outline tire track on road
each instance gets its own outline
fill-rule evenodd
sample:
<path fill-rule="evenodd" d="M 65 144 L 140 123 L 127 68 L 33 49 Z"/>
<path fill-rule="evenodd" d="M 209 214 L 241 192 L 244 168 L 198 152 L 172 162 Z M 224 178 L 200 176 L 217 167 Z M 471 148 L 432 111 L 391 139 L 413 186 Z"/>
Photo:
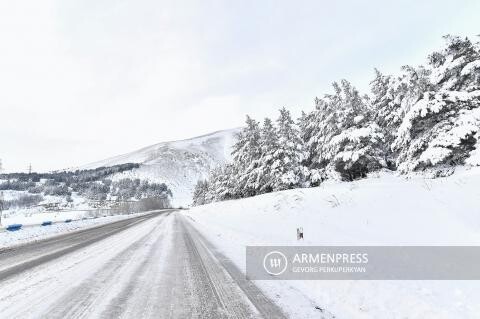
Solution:
<path fill-rule="evenodd" d="M 0 258 L 3 264 L 8 266 L 0 271 L 0 282 L 10 277 L 32 268 L 53 260 L 88 246 L 94 243 L 107 238 L 135 225 L 158 215 L 157 213 L 150 214 L 121 221 L 86 230 L 72 235 L 61 235 L 61 239 L 54 238 L 32 244 L 28 244 L 0 253 Z M 52 249 L 51 244 L 55 245 L 58 243 L 62 244 L 58 249 Z M 31 255 L 32 251 L 34 254 L 33 258 Z"/>
<path fill-rule="evenodd" d="M 116 286 L 120 285 L 128 279 L 127 275 L 135 275 L 142 266 L 142 263 L 138 266 L 138 260 L 144 260 L 149 257 L 145 252 L 145 247 L 150 247 L 149 252 L 152 248 L 152 241 L 157 242 L 163 238 L 162 234 L 158 235 L 168 214 L 160 220 L 160 222 L 151 231 L 136 241 L 131 243 L 103 265 L 103 267 L 81 283 L 78 287 L 74 287 L 50 307 L 46 315 L 50 318 L 76 318 L 89 317 L 96 312 L 104 300 L 114 290 Z"/>
<path fill-rule="evenodd" d="M 220 290 L 220 295 L 225 295 L 228 301 L 231 297 L 229 294 L 228 287 L 234 287 L 239 289 L 257 311 L 260 317 L 265 318 L 277 318 L 279 319 L 288 318 L 286 314 L 251 281 L 247 279 L 243 273 L 228 258 L 221 253 L 196 230 L 184 216 L 181 216 L 182 224 L 185 229 L 185 233 L 191 238 L 191 242 L 196 244 L 198 250 L 202 252 L 202 257 L 213 278 L 213 282 L 216 282 L 215 287 Z M 229 306 L 233 308 L 233 314 L 240 313 L 241 315 L 241 310 L 230 304 Z M 225 272 L 225 277 L 218 271 L 220 269 Z M 219 269 L 215 269 L 212 265 L 219 265 Z"/>

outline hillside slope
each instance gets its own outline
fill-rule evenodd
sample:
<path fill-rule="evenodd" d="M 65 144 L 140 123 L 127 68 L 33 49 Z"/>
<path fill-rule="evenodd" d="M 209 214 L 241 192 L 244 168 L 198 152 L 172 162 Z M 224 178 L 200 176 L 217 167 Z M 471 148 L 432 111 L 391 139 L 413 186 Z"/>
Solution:
<path fill-rule="evenodd" d="M 135 151 L 79 167 L 79 169 L 91 169 L 103 166 L 111 166 L 126 163 L 137 163 L 141 164 L 138 169 L 114 175 L 113 180 L 124 178 L 137 178 L 166 183 L 173 193 L 173 204 L 177 206 L 185 206 L 191 203 L 193 188 L 198 180 L 207 177 L 209 170 L 230 159 L 231 148 L 234 141 L 234 135 L 241 129 L 230 129 L 216 132 L 205 135 L 184 140 L 158 143 Z"/>
<path fill-rule="evenodd" d="M 344 245 L 413 245 L 480 245 L 480 168 L 469 168 L 458 167 L 456 173 L 446 178 L 429 179 L 418 176 L 403 178 L 387 172 L 351 183 L 328 181 L 319 187 L 304 189 L 296 189 L 266 194 L 244 199 L 219 202 L 196 207 L 184 212 L 198 229 L 240 268 L 245 270 L 245 247 L 249 245 L 285 246 L 300 245 L 315 246 Z M 480 290 L 479 281 L 414 281 L 395 280 L 391 281 L 337 281 L 331 280 L 289 281 L 265 280 L 257 282 L 264 291 L 274 299 L 294 318 L 330 318 L 326 313 L 331 313 L 337 318 L 379 319 L 392 318 L 422 319 L 427 318 L 478 318 Z M 305 240 L 299 242 L 296 238 L 296 227 L 304 227 Z"/>

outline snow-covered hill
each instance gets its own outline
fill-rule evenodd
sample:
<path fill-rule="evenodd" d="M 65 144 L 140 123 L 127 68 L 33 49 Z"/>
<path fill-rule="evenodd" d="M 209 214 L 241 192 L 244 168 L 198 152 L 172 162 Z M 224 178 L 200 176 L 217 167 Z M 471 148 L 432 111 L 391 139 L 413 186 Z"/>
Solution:
<path fill-rule="evenodd" d="M 114 175 L 113 180 L 124 178 L 137 178 L 166 183 L 173 193 L 173 205 L 184 206 L 191 204 L 193 188 L 199 179 L 206 178 L 210 169 L 230 159 L 231 148 L 234 142 L 234 135 L 241 129 L 237 128 L 215 132 L 205 135 L 184 140 L 159 143 L 139 150 L 79 167 L 79 169 L 91 169 L 103 166 L 111 166 L 126 163 L 140 163 L 140 168 Z"/>
<path fill-rule="evenodd" d="M 245 270 L 245 247 L 263 245 L 281 246 L 304 245 L 310 246 L 389 245 L 436 245 L 443 246 L 480 245 L 480 167 L 468 169 L 458 166 L 456 174 L 444 178 L 430 179 L 419 176 L 403 178 L 387 172 L 351 183 L 327 181 L 319 187 L 276 192 L 243 199 L 218 202 L 193 208 L 184 212 L 198 229 L 241 269 Z M 396 318 L 422 319 L 429 318 L 479 318 L 480 308 L 480 285 L 478 281 L 394 281 L 387 281 L 273 280 L 255 282 L 294 318 L 332 318 L 328 312 L 339 318 L 377 319 Z M 296 227 L 304 227 L 305 240 L 300 242 L 296 238 Z"/>

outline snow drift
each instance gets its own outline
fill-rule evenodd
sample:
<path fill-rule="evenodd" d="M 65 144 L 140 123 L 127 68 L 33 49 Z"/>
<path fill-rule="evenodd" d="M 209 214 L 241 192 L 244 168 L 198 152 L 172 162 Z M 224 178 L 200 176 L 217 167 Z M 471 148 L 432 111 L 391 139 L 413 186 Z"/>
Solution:
<path fill-rule="evenodd" d="M 245 270 L 245 246 L 250 245 L 348 245 L 480 245 L 480 168 L 465 169 L 459 166 L 456 173 L 446 178 L 429 179 L 419 176 L 403 178 L 386 171 L 352 183 L 328 181 L 315 188 L 286 190 L 243 199 L 226 201 L 195 207 L 185 213 L 192 219 L 195 226 L 241 269 Z M 480 287 L 478 281 L 257 281 L 256 283 L 295 318 L 404 318 L 478 318 L 479 309 Z M 296 240 L 296 227 L 304 227 L 305 241 Z"/>

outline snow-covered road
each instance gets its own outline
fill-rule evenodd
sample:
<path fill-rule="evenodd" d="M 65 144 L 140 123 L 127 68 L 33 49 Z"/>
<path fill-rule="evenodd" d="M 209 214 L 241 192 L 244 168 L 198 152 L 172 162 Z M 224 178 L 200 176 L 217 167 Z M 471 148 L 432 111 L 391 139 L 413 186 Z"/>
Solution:
<path fill-rule="evenodd" d="M 151 214 L 114 223 L 37 243 L 0 252 L 0 315 L 5 318 L 200 318 L 284 318 L 284 314 L 252 283 L 246 280 L 239 270 L 203 238 L 182 215 L 175 212 L 166 212 L 159 214 Z"/>

